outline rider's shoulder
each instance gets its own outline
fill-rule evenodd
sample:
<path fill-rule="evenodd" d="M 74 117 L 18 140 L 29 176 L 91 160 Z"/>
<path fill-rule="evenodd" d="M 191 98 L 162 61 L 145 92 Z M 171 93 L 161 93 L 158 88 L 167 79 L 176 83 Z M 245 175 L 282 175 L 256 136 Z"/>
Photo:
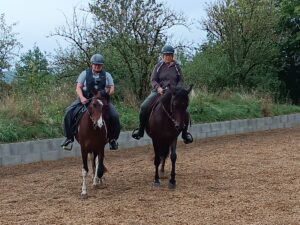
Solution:
<path fill-rule="evenodd" d="M 181 66 L 181 62 L 177 60 L 174 60 L 174 64 L 177 66 Z"/>
<path fill-rule="evenodd" d="M 83 70 L 79 75 L 78 77 L 86 77 L 87 71 L 85 70 Z"/>
<path fill-rule="evenodd" d="M 105 70 L 105 75 L 108 77 L 112 77 L 111 73 L 110 73 L 106 71 Z"/>

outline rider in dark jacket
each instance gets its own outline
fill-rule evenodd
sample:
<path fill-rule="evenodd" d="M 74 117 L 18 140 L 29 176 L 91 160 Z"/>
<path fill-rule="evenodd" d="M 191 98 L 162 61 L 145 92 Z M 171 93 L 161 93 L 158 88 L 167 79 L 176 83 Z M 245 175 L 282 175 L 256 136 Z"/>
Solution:
<path fill-rule="evenodd" d="M 181 69 L 178 63 L 173 59 L 174 53 L 174 48 L 169 45 L 165 45 L 162 50 L 163 57 L 163 61 L 159 62 L 155 67 L 152 73 L 151 78 L 151 82 L 152 90 L 150 94 L 144 101 L 141 105 L 139 118 L 140 122 L 139 128 L 135 129 L 132 134 L 132 137 L 138 140 L 144 136 L 144 130 L 149 116 L 151 104 L 155 101 L 157 95 L 162 95 L 165 87 L 171 87 L 182 86 L 183 80 Z M 182 132 L 182 137 L 185 144 L 191 143 L 193 140 L 192 135 L 187 131 L 188 127 L 187 125 Z M 186 116 L 189 116 L 188 111 Z"/>
<path fill-rule="evenodd" d="M 95 86 L 95 85 L 100 92 L 101 96 L 108 98 L 114 94 L 114 83 L 111 74 L 103 70 L 104 59 L 101 54 L 96 54 L 91 57 L 91 61 L 92 67 L 88 69 L 83 71 L 79 76 L 77 80 L 76 91 L 78 97 L 70 106 L 66 108 L 64 118 L 64 133 L 66 138 L 61 145 L 64 149 L 69 149 L 67 146 L 73 143 L 74 139 L 74 118 L 76 110 L 83 105 L 88 103 L 90 101 L 88 99 L 92 97 L 92 93 L 90 91 L 88 87 Z M 120 127 L 119 116 L 115 108 L 109 100 L 108 105 L 109 120 L 106 122 L 108 130 L 108 136 L 110 148 L 113 150 L 118 149 L 118 145 L 117 140 L 119 136 L 120 132 Z"/>

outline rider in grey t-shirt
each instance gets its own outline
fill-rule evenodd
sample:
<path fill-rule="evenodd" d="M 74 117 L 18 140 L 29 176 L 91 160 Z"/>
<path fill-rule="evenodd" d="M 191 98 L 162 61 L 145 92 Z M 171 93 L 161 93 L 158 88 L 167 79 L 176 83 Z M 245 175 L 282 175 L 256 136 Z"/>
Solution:
<path fill-rule="evenodd" d="M 70 106 L 66 108 L 65 112 L 64 121 L 64 132 L 66 139 L 61 145 L 65 150 L 70 148 L 66 147 L 74 141 L 74 112 L 84 104 L 88 104 L 89 99 L 92 95 L 88 89 L 88 85 L 92 83 L 93 85 L 97 83 L 101 96 L 108 98 L 114 94 L 114 83 L 111 74 L 103 70 L 104 59 L 102 55 L 96 54 L 91 57 L 92 68 L 86 70 L 82 72 L 77 79 L 76 91 L 78 98 Z M 108 113 L 109 117 L 106 122 L 109 142 L 110 148 L 114 150 L 118 148 L 117 140 L 119 136 L 120 132 L 120 125 L 119 116 L 115 108 L 109 100 L 108 103 Z"/>

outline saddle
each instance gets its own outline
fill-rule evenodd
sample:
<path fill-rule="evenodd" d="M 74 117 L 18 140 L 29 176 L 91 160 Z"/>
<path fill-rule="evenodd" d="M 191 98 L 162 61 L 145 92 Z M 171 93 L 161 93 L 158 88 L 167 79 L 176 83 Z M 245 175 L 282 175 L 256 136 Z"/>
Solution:
<path fill-rule="evenodd" d="M 83 105 L 79 106 L 81 107 L 76 107 L 74 111 L 73 118 L 74 123 L 72 128 L 74 135 L 76 134 L 78 129 L 77 130 L 80 121 L 85 111 L 86 113 L 87 109 L 87 106 Z"/>
<path fill-rule="evenodd" d="M 74 122 L 72 127 L 73 133 L 75 136 L 77 133 L 79 124 L 82 117 L 87 110 L 90 103 L 86 104 L 88 105 L 81 105 L 75 108 L 74 111 L 73 116 L 73 120 Z M 106 122 L 109 118 L 109 113 L 107 111 L 109 110 L 107 109 L 108 105 L 106 104 L 105 103 L 103 110 L 103 118 Z"/>

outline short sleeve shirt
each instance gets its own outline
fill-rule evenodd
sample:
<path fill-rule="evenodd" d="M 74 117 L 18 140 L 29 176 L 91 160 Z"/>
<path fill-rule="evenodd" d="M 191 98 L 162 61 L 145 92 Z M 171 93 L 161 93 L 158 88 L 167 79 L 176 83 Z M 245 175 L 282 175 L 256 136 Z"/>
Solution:
<path fill-rule="evenodd" d="M 83 84 L 83 90 L 86 90 L 87 89 L 86 84 L 86 70 L 82 71 L 80 75 L 78 77 L 76 82 L 82 84 Z M 106 87 L 113 86 L 114 86 L 113 78 L 112 77 L 110 73 L 106 72 Z M 93 73 L 93 78 L 95 79 L 99 77 L 99 73 Z"/>

